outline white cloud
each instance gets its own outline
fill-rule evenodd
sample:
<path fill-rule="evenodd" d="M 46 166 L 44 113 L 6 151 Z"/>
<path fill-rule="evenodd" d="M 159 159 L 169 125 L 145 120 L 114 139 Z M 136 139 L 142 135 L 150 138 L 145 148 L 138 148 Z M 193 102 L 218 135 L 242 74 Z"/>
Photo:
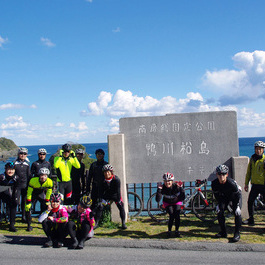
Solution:
<path fill-rule="evenodd" d="M 108 92 L 102 91 L 101 91 L 97 100 L 97 102 L 94 102 L 88 103 L 88 112 L 84 111 L 81 112 L 82 117 L 83 116 L 87 115 L 98 116 L 103 114 L 105 109 L 107 108 L 109 103 L 111 102 L 112 98 L 112 94 Z"/>
<path fill-rule="evenodd" d="M 6 103 L 8 104 L 4 104 L 0 105 L 0 110 L 13 109 L 17 109 L 30 108 L 35 109 L 38 107 L 34 104 L 33 104 L 29 106 L 23 105 L 24 104 L 20 104 Z"/>
<path fill-rule="evenodd" d="M 189 92 L 185 98 L 180 98 L 178 99 L 171 96 L 167 96 L 160 99 L 156 99 L 150 96 L 142 97 L 135 95 L 130 91 L 117 90 L 111 102 L 106 103 L 105 108 L 99 109 L 97 114 L 94 111 L 94 116 L 100 114 L 109 118 L 109 122 L 105 125 L 107 129 L 106 134 L 111 133 L 119 133 L 119 118 L 124 117 L 151 116 L 164 115 L 170 113 L 204 112 L 207 111 L 225 111 L 232 110 L 237 112 L 238 116 L 238 123 L 239 131 L 243 131 L 241 136 L 250 136 L 250 131 L 257 127 L 265 130 L 265 113 L 257 113 L 253 110 L 244 108 L 240 109 L 233 105 L 221 106 L 208 105 L 200 93 Z M 106 91 L 103 95 L 107 95 Z M 93 115 L 91 111 L 89 115 Z M 98 108 L 100 107 L 96 104 Z"/>
<path fill-rule="evenodd" d="M 0 127 L 3 130 L 11 129 L 14 130 L 19 130 L 27 128 L 30 124 L 27 124 L 27 123 L 23 121 L 23 117 L 21 116 L 10 116 L 5 119 L 6 121 L 6 123 L 2 123 Z"/>
<path fill-rule="evenodd" d="M 0 36 L 0 48 L 3 48 L 3 45 L 7 43 L 8 42 L 8 38 L 4 38 Z"/>
<path fill-rule="evenodd" d="M 69 127 L 71 128 L 75 128 L 76 127 L 74 123 L 70 123 Z"/>
<path fill-rule="evenodd" d="M 80 131 L 87 130 L 88 130 L 88 128 L 85 122 L 79 122 L 78 128 Z"/>
<path fill-rule="evenodd" d="M 55 127 L 63 127 L 64 125 L 64 123 L 58 122 L 55 124 Z"/>
<path fill-rule="evenodd" d="M 52 47 L 56 46 L 51 40 L 47 38 L 41 37 L 41 39 L 40 39 L 43 45 L 48 47 Z"/>
<path fill-rule="evenodd" d="M 203 78 L 203 85 L 210 89 L 222 94 L 222 96 L 219 101 L 220 101 L 221 105 L 238 104 L 254 101 L 260 98 L 260 97 L 265 98 L 265 51 L 259 51 L 257 50 L 253 52 L 240 52 L 236 54 L 232 57 L 236 69 L 238 70 L 232 69 L 233 70 L 225 69 L 214 71 L 206 71 L 206 72 Z"/>

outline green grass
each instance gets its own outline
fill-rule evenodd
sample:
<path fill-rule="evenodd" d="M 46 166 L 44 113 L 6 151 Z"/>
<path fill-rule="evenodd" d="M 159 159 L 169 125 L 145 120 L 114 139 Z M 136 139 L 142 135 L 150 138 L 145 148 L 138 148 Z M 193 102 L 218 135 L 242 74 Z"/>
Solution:
<path fill-rule="evenodd" d="M 128 229 L 124 230 L 120 229 L 120 224 L 118 223 L 109 222 L 102 224 L 99 228 L 95 230 L 95 237 L 102 238 L 139 239 L 137 240 L 146 239 L 156 239 L 154 240 L 164 239 L 183 242 L 191 241 L 196 242 L 227 242 L 227 239 L 215 239 L 214 236 L 219 231 L 219 227 L 217 221 L 214 223 L 204 223 L 193 216 L 186 216 L 188 217 L 181 216 L 181 223 L 180 230 L 182 237 L 180 238 L 173 238 L 167 239 L 167 226 L 154 222 L 148 217 L 139 217 L 132 221 L 128 221 L 127 224 Z M 255 216 L 255 226 L 242 226 L 240 243 L 245 243 L 252 244 L 254 243 L 265 244 L 265 216 Z M 32 227 L 33 225 L 33 232 L 26 232 L 27 225 L 20 222 L 18 218 L 15 226 L 19 230 L 15 233 L 13 233 L 8 231 L 8 224 L 4 222 L 0 222 L 0 233 L 3 235 L 36 236 L 45 236 L 41 226 L 42 225 L 38 223 L 36 218 L 33 218 Z M 232 238 L 234 229 L 234 219 L 230 217 L 227 221 L 227 227 L 228 237 Z"/>

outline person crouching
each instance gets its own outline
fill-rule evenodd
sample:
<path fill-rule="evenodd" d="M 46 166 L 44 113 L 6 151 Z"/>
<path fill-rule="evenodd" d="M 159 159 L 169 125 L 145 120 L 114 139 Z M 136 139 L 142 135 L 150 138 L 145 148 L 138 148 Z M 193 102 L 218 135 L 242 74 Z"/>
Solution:
<path fill-rule="evenodd" d="M 67 231 L 68 213 L 65 206 L 61 205 L 61 201 L 63 200 L 63 195 L 59 193 L 52 193 L 50 197 L 50 202 L 52 203 L 48 206 L 48 210 L 47 210 L 40 215 L 39 220 L 42 224 L 42 226 L 44 231 L 47 236 L 47 241 L 44 245 L 44 247 L 49 247 L 53 246 L 58 248 L 63 247 L 63 241 L 64 239 L 67 235 Z"/>
<path fill-rule="evenodd" d="M 90 208 L 89 208 L 92 204 L 92 199 L 88 196 L 83 196 L 80 200 L 79 204 L 77 205 L 67 206 L 67 210 L 69 214 L 68 231 L 73 242 L 70 248 L 75 249 L 83 249 L 85 241 L 93 237 L 94 233 L 93 227 L 95 226 L 95 222 L 93 214 Z"/>

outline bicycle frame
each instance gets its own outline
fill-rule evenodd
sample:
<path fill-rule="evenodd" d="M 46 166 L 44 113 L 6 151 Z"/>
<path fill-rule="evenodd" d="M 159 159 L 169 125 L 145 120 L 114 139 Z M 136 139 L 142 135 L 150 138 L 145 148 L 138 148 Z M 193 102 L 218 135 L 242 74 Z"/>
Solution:
<path fill-rule="evenodd" d="M 206 206 L 209 206 L 209 204 L 207 200 L 202 192 L 202 187 L 206 187 L 207 181 L 208 180 L 202 180 L 204 181 L 198 180 L 196 180 L 196 185 L 195 187 L 187 188 L 184 189 L 185 193 L 188 190 L 196 189 L 189 195 L 185 194 L 187 195 L 186 196 L 186 197 L 181 208 L 182 210 L 186 210 L 185 209 L 196 195 L 198 193 L 200 193 L 200 195 L 204 201 Z M 200 186 L 197 186 L 198 185 Z"/>

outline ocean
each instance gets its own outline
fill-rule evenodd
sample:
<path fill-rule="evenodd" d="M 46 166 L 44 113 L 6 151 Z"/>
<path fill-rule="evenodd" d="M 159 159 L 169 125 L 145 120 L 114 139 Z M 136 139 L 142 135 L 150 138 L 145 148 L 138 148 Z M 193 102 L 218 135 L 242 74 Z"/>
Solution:
<path fill-rule="evenodd" d="M 254 152 L 254 143 L 259 140 L 260 140 L 265 142 L 265 137 L 249 137 L 247 138 L 239 138 L 239 152 L 240 156 L 244 156 L 251 157 L 251 156 Z M 29 152 L 28 157 L 30 161 L 30 164 L 37 160 L 38 158 L 37 152 L 39 148 L 45 148 L 47 151 L 47 161 L 50 157 L 50 156 L 54 154 L 61 146 L 62 145 L 35 145 L 33 146 L 24 146 L 29 149 L 28 150 Z M 86 152 L 89 154 L 91 158 L 95 159 L 96 158 L 95 154 L 95 150 L 100 148 L 104 150 L 105 152 L 105 160 L 108 161 L 108 144 L 106 143 L 91 143 L 89 144 L 81 144 L 86 148 Z M 4 172 L 4 166 L 6 162 L 5 162 L 1 161 L 0 162 L 0 173 Z M 16 157 L 10 158 L 7 162 L 12 161 L 13 161 L 17 158 L 14 158 Z"/>

